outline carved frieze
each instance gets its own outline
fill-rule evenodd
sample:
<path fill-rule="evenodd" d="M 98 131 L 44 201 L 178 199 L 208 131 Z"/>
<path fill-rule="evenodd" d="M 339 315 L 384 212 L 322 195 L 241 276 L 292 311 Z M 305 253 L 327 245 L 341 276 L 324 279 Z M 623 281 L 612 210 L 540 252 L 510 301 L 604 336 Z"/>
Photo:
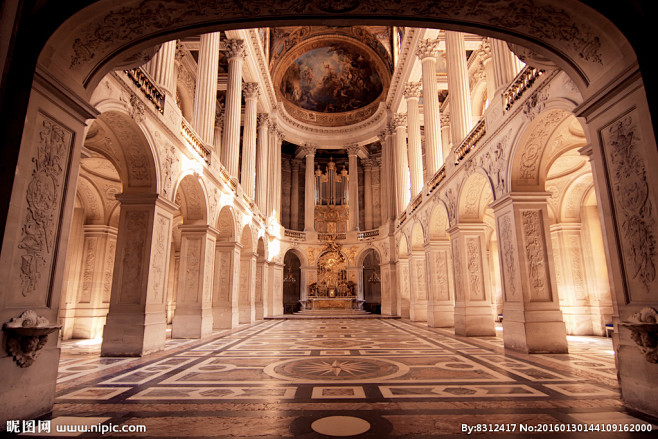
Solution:
<path fill-rule="evenodd" d="M 543 232 L 543 223 L 540 210 L 521 210 L 521 222 L 524 240 L 527 271 L 530 290 L 530 299 L 538 301 L 547 300 L 551 300 L 551 295 L 548 274 L 548 269 Z"/>
<path fill-rule="evenodd" d="M 482 263 L 481 247 L 479 238 L 470 237 L 465 239 L 467 255 L 467 271 L 469 284 L 470 300 L 484 300 L 485 296 Z"/>
<path fill-rule="evenodd" d="M 506 214 L 498 219 L 500 239 L 499 240 L 501 247 L 501 262 L 503 269 L 503 277 L 505 297 L 505 301 L 519 301 L 517 287 L 517 274 L 516 249 L 514 244 L 515 238 L 511 223 L 512 221 L 511 214 Z"/>

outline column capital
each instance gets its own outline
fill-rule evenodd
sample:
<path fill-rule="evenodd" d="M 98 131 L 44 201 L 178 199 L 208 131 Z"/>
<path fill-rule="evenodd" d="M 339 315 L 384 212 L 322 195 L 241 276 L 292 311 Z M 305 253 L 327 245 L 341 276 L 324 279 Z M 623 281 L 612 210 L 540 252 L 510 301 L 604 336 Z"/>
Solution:
<path fill-rule="evenodd" d="M 257 124 L 259 128 L 263 126 L 263 125 L 268 126 L 269 120 L 269 114 L 265 113 L 259 113 L 257 116 Z"/>
<path fill-rule="evenodd" d="M 439 39 L 427 39 L 419 42 L 416 54 L 422 62 L 425 59 L 435 59 L 438 54 Z"/>
<path fill-rule="evenodd" d="M 489 38 L 484 38 L 479 49 L 481 53 L 485 58 L 486 59 L 488 59 L 492 57 L 492 50 L 490 40 Z"/>
<path fill-rule="evenodd" d="M 244 94 L 245 100 L 256 99 L 257 99 L 260 93 L 259 84 L 256 82 L 247 82 L 243 83 L 242 88 Z"/>
<path fill-rule="evenodd" d="M 350 144 L 345 146 L 346 150 L 347 148 L 348 156 L 358 155 L 358 153 L 360 150 L 360 146 L 357 144 Z"/>
<path fill-rule="evenodd" d="M 403 92 L 404 96 L 407 100 L 415 98 L 418 99 L 421 95 L 421 81 L 416 82 L 406 82 Z"/>
<path fill-rule="evenodd" d="M 233 59 L 242 59 L 246 56 L 245 51 L 245 45 L 243 40 L 239 39 L 227 39 L 225 41 L 226 47 L 226 51 L 228 55 L 229 61 Z"/>
<path fill-rule="evenodd" d="M 393 129 L 396 129 L 402 127 L 406 127 L 407 123 L 407 114 L 403 113 L 398 113 L 394 114 L 391 122 Z"/>
<path fill-rule="evenodd" d="M 391 135 L 390 134 L 389 130 L 386 128 L 382 130 L 377 134 L 378 140 L 382 143 L 384 143 L 386 140 L 387 136 Z"/>
<path fill-rule="evenodd" d="M 305 157 L 312 156 L 314 156 L 317 148 L 317 145 L 308 143 L 306 143 L 300 147 L 303 152 Z"/>

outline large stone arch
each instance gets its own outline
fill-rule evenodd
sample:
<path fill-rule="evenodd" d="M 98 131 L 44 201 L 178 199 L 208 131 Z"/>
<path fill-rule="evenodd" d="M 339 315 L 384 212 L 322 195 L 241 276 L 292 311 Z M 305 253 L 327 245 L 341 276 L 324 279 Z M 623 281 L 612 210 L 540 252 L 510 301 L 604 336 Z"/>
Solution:
<path fill-rule="evenodd" d="M 174 198 L 175 202 L 179 205 L 183 220 L 183 224 L 187 225 L 196 224 L 207 224 L 209 215 L 206 191 L 204 183 L 199 177 L 192 172 L 182 175 L 176 186 Z"/>
<path fill-rule="evenodd" d="M 238 224 L 235 215 L 234 209 L 230 206 L 223 206 L 220 210 L 218 216 L 216 227 L 218 231 L 218 241 L 229 242 L 234 242 L 238 240 Z"/>
<path fill-rule="evenodd" d="M 450 226 L 447 208 L 443 202 L 439 200 L 434 206 L 431 211 L 429 219 L 429 235 L 430 241 L 449 241 L 449 235 L 447 232 Z"/>

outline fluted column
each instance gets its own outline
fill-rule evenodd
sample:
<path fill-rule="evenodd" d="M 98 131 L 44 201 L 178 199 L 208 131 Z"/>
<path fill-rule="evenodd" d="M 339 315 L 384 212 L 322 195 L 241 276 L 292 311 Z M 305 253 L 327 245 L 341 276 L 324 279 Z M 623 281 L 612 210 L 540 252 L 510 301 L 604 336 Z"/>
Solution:
<path fill-rule="evenodd" d="M 198 58 L 197 77 L 194 103 L 193 126 L 199 136 L 208 144 L 213 144 L 216 112 L 217 92 L 217 83 L 219 52 L 220 32 L 213 32 L 215 33 L 203 34 L 200 38 L 200 48 Z"/>
<path fill-rule="evenodd" d="M 259 88 L 257 83 L 245 83 L 243 89 L 245 97 L 245 111 L 243 135 L 242 163 L 241 182 L 244 193 L 251 198 L 255 198 L 255 170 L 256 148 L 257 122 L 257 103 L 259 92 Z"/>
<path fill-rule="evenodd" d="M 394 115 L 393 122 L 395 129 L 395 156 L 396 160 L 395 167 L 396 171 L 395 176 L 397 191 L 397 210 L 396 215 L 399 215 L 406 208 L 410 201 L 410 182 L 406 136 L 406 129 L 407 119 L 405 114 L 398 114 Z"/>
<path fill-rule="evenodd" d="M 147 72 L 155 82 L 158 85 L 162 88 L 164 92 L 170 96 L 175 96 L 176 92 L 175 58 L 176 54 L 176 39 L 162 44 L 159 51 L 153 57 L 144 67 Z"/>
<path fill-rule="evenodd" d="M 314 145 L 307 144 L 302 147 L 306 161 L 305 176 L 305 185 L 304 190 L 305 196 L 304 207 L 305 217 L 304 215 L 305 225 L 304 231 L 311 232 L 315 230 L 314 225 L 315 195 L 314 157 L 315 157 L 316 146 Z"/>
<path fill-rule="evenodd" d="M 433 176 L 443 164 L 444 159 L 441 135 L 440 112 L 436 79 L 436 58 L 437 54 L 438 40 L 424 40 L 419 44 L 417 55 L 421 61 L 422 69 L 422 86 L 424 114 L 426 164 L 428 175 Z"/>
<path fill-rule="evenodd" d="M 268 172 L 269 176 L 268 195 L 268 216 L 275 215 L 276 220 L 280 222 L 281 202 L 281 144 L 283 137 L 282 133 L 278 129 L 275 121 L 270 121 L 269 133 L 270 143 L 270 153 L 268 157 L 269 168 Z"/>
<path fill-rule="evenodd" d="M 420 82 L 415 83 L 407 83 L 405 87 L 404 94 L 407 105 L 407 121 L 408 143 L 408 160 L 410 171 L 411 195 L 416 196 L 422 189 L 424 183 L 423 172 L 421 138 L 420 119 L 418 106 L 420 94 Z"/>
<path fill-rule="evenodd" d="M 372 180 L 373 164 L 374 160 L 365 160 L 364 165 L 364 226 L 367 231 L 373 228 L 373 211 Z"/>
<path fill-rule="evenodd" d="M 382 152 L 380 170 L 380 214 L 381 224 L 385 224 L 389 217 L 389 192 L 390 178 L 387 177 L 392 174 L 388 170 L 389 163 L 390 161 L 388 149 L 388 143 L 390 140 L 390 135 L 387 130 L 383 130 L 377 135 L 382 147 Z"/>
<path fill-rule="evenodd" d="M 213 145 L 215 153 L 220 155 L 217 157 L 221 156 L 221 152 L 222 136 L 224 120 L 224 108 L 222 104 L 218 101 L 216 105 L 216 113 L 214 125 Z"/>
<path fill-rule="evenodd" d="M 299 160 L 293 159 L 291 162 L 291 185 L 290 208 L 290 228 L 294 230 L 299 230 L 299 172 L 301 164 L 300 164 Z"/>
<path fill-rule="evenodd" d="M 493 64 L 493 82 L 497 93 L 501 93 L 512 81 L 516 76 L 520 70 L 520 64 L 518 59 L 514 53 L 510 50 L 505 41 L 498 40 L 490 37 L 489 42 L 491 49 Z"/>
<path fill-rule="evenodd" d="M 352 231 L 358 230 L 359 222 L 358 184 L 358 170 L 357 166 L 358 162 L 357 160 L 358 154 L 360 148 L 358 144 L 347 145 L 349 171 L 348 192 L 349 226 L 349 230 Z"/>
<path fill-rule="evenodd" d="M 240 137 L 241 101 L 242 83 L 242 68 L 244 60 L 244 42 L 241 40 L 227 40 L 228 70 L 228 82 L 226 96 L 225 118 L 224 125 L 221 158 L 222 162 L 231 176 L 237 178 L 238 174 L 240 145 L 239 146 Z"/>
<path fill-rule="evenodd" d="M 258 131 L 257 143 L 256 164 L 256 190 L 255 201 L 261 212 L 266 212 L 267 207 L 268 167 L 268 155 L 269 135 L 268 124 L 269 118 L 267 114 L 263 113 L 258 115 L 257 119 Z"/>
<path fill-rule="evenodd" d="M 463 33 L 451 31 L 446 31 L 446 49 L 448 73 L 448 87 L 450 99 L 451 122 L 452 138 L 455 145 L 461 143 L 472 128 L 472 113 L 469 86 L 466 53 Z"/>

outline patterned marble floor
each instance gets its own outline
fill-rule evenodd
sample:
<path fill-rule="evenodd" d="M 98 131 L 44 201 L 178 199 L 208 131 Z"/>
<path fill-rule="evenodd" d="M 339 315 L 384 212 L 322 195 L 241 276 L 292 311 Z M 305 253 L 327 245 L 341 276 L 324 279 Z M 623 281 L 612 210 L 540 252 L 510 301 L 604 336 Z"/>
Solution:
<path fill-rule="evenodd" d="M 90 418 L 117 425 L 145 425 L 148 431 L 131 437 L 280 437 L 325 438 L 329 437 L 412 438 L 448 437 L 470 433 L 482 437 L 645 437 L 655 437 L 656 421 L 625 410 L 620 400 L 611 341 L 600 337 L 569 337 L 569 355 L 531 355 L 504 353 L 500 330 L 497 337 L 464 338 L 454 336 L 450 330 L 430 328 L 404 320 L 271 320 L 216 334 L 206 340 L 170 340 L 165 351 L 142 358 L 103 358 L 74 346 L 63 346 L 55 407 L 49 419 L 77 419 L 87 423 Z M 654 433 L 567 432 L 600 425 L 599 429 L 624 429 L 626 425 L 651 425 Z M 132 435 L 115 433 L 102 437 L 126 437 Z M 545 434 L 530 431 L 539 429 L 550 429 Z M 493 434 L 482 430 L 503 429 Z M 555 434 L 555 428 L 567 431 Z M 80 437 L 94 437 L 89 432 Z"/>

